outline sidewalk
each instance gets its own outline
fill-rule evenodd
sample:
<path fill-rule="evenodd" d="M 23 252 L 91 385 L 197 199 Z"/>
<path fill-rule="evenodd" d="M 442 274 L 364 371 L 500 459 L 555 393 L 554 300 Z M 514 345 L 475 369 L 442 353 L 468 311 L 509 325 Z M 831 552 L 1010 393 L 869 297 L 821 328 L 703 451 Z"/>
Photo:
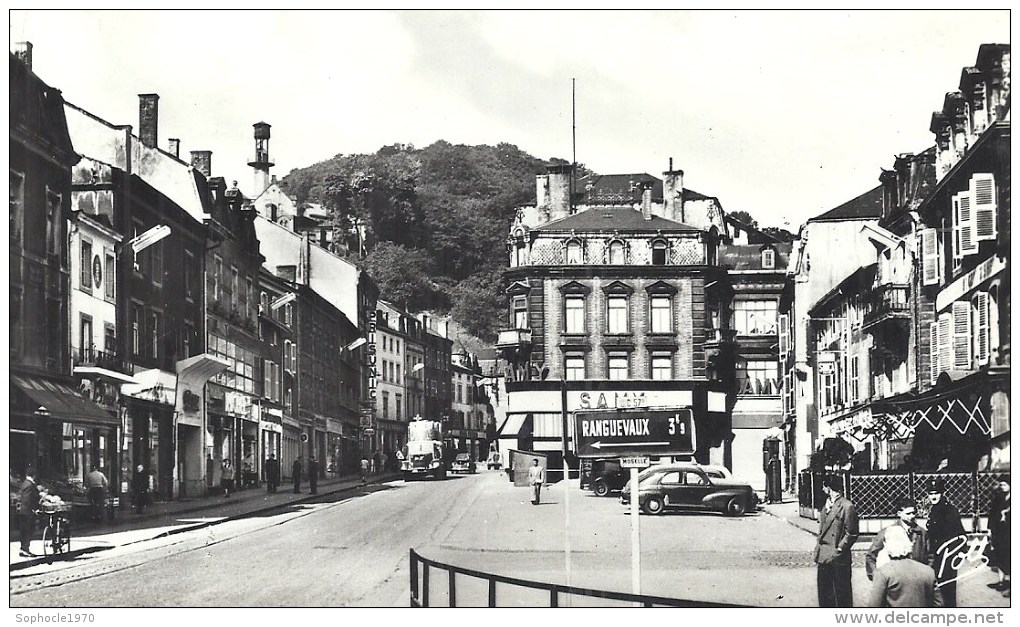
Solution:
<path fill-rule="evenodd" d="M 268 493 L 265 487 L 251 488 L 233 493 L 229 498 L 213 496 L 156 503 L 147 507 L 142 514 L 136 514 L 133 509 L 123 508 L 118 510 L 115 521 L 102 524 L 79 522 L 72 526 L 71 552 L 54 558 L 58 560 L 73 560 L 76 556 L 183 532 L 289 505 L 313 500 L 325 495 L 354 489 L 361 485 L 358 474 L 323 480 L 317 484 L 317 494 L 310 494 L 307 482 L 303 482 L 300 493 L 294 493 L 292 483 L 282 484 L 276 493 Z M 19 570 L 47 562 L 49 558 L 42 555 L 42 528 L 37 524 L 30 550 L 37 557 L 21 557 L 16 533 L 12 529 L 10 547 L 10 571 Z M 399 478 L 401 473 L 381 473 L 369 477 L 369 483 L 378 483 Z"/>

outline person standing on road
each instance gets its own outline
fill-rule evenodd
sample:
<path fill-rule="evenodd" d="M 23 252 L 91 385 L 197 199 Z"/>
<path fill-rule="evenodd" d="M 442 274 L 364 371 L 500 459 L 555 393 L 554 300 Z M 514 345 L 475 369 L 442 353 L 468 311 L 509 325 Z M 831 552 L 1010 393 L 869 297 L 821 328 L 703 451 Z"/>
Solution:
<path fill-rule="evenodd" d="M 999 481 L 997 488 L 993 493 L 988 515 L 988 530 L 990 534 L 992 548 L 989 565 L 995 568 L 998 573 L 998 581 L 987 585 L 1001 592 L 1007 599 L 1011 594 L 1010 588 L 1011 576 L 1011 540 L 1010 536 L 1011 508 L 1011 487 L 1008 478 L 1004 478 Z"/>
<path fill-rule="evenodd" d="M 533 491 L 532 504 L 537 505 L 540 501 L 540 494 L 542 485 L 544 482 L 544 468 L 538 464 L 540 460 L 536 459 L 533 462 L 533 466 L 528 471 L 528 478 Z"/>
<path fill-rule="evenodd" d="M 90 472 L 86 475 L 84 483 L 87 490 L 91 512 L 92 521 L 103 522 L 103 514 L 106 498 L 106 492 L 108 488 L 108 481 L 105 475 L 98 469 L 97 465 L 92 464 Z"/>
<path fill-rule="evenodd" d="M 18 518 L 20 547 L 19 556 L 24 557 L 34 557 L 30 550 L 30 545 L 35 528 L 36 512 L 39 506 L 39 490 L 30 471 L 25 470 L 20 473 Z"/>
<path fill-rule="evenodd" d="M 819 607 L 853 607 L 851 575 L 851 549 L 859 534 L 858 516 L 854 504 L 843 496 L 843 482 L 841 476 L 832 476 L 827 478 L 823 486 L 827 499 L 820 516 L 820 526 L 813 558 L 817 566 L 817 582 Z"/>
<path fill-rule="evenodd" d="M 317 494 L 318 467 L 318 463 L 314 455 L 310 457 L 308 468 L 308 476 L 310 491 L 311 494 Z"/>
<path fill-rule="evenodd" d="M 301 479 L 302 468 L 303 464 L 302 465 L 303 456 L 300 456 L 294 461 L 292 469 L 293 491 L 296 494 L 300 493 Z"/>
<path fill-rule="evenodd" d="M 266 471 L 267 487 L 267 491 L 271 493 L 276 493 L 280 480 L 280 465 L 275 455 L 271 453 L 265 465 Z"/>
<path fill-rule="evenodd" d="M 235 472 L 231 463 L 228 459 L 224 459 L 222 463 L 221 476 L 221 486 L 224 494 L 224 498 L 229 498 L 231 489 L 233 488 Z"/>
<path fill-rule="evenodd" d="M 943 607 L 943 600 L 939 589 L 936 584 L 935 572 L 926 564 L 911 558 L 915 545 L 914 539 L 910 538 L 904 526 L 897 523 L 883 529 L 885 546 L 889 561 L 875 569 L 872 586 L 866 602 L 867 607 L 919 608 Z"/>
<path fill-rule="evenodd" d="M 369 472 L 369 468 L 370 464 L 369 460 L 363 456 L 360 463 L 360 470 L 361 482 L 363 485 L 367 483 L 367 476 Z"/>
<path fill-rule="evenodd" d="M 144 470 L 144 465 L 138 464 L 132 479 L 132 494 L 134 501 L 136 514 L 142 514 L 146 505 L 148 500 L 149 480 L 149 476 Z"/>
<path fill-rule="evenodd" d="M 883 563 L 888 560 L 888 550 L 886 546 L 886 537 L 891 529 L 898 528 L 903 530 L 912 543 L 912 549 L 909 558 L 924 564 L 928 564 L 928 544 L 925 531 L 916 522 L 916 505 L 909 497 L 903 496 L 896 500 L 896 513 L 898 520 L 894 523 L 880 530 L 875 536 L 867 553 L 865 560 L 866 573 L 869 580 L 873 579 L 875 570 Z"/>
<path fill-rule="evenodd" d="M 944 607 L 957 608 L 957 578 L 956 557 L 967 545 L 967 536 L 963 526 L 959 512 L 944 496 L 945 484 L 944 480 L 934 478 L 929 481 L 927 493 L 931 506 L 927 523 L 928 553 L 931 557 L 931 564 L 936 574 L 936 581 L 941 593 Z"/>

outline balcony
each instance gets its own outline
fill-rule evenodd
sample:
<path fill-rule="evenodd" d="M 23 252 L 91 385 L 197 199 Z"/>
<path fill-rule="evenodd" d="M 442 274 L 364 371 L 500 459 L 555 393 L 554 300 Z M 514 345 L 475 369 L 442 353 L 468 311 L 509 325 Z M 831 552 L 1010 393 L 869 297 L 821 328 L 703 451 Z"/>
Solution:
<path fill-rule="evenodd" d="M 529 329 L 508 329 L 499 331 L 496 346 L 497 349 L 519 349 L 530 346 L 532 342 L 532 331 Z"/>
<path fill-rule="evenodd" d="M 119 357 L 115 352 L 98 350 L 93 346 L 87 347 L 72 347 L 73 372 L 80 375 L 89 374 L 104 377 L 115 380 L 133 382 L 134 380 L 131 375 L 133 371 L 132 363 Z"/>
<path fill-rule="evenodd" d="M 909 297 L 909 286 L 905 284 L 884 284 L 878 286 L 867 295 L 867 308 L 863 320 L 863 327 L 867 328 L 891 322 L 908 321 L 911 315 Z"/>
<path fill-rule="evenodd" d="M 713 328 L 706 329 L 705 348 L 721 348 L 725 346 L 733 346 L 736 342 L 737 330 L 733 329 Z"/>

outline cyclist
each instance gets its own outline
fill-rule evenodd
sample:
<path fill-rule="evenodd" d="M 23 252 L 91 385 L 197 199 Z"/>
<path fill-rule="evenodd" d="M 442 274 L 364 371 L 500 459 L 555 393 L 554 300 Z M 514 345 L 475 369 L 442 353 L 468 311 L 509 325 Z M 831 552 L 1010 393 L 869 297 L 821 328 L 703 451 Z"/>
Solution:
<path fill-rule="evenodd" d="M 108 480 L 96 464 L 91 464 L 91 470 L 86 476 L 84 482 L 88 492 L 88 496 L 91 508 L 91 515 L 93 520 L 101 523 L 103 520 L 103 511 L 105 503 L 108 486 Z"/>
<path fill-rule="evenodd" d="M 25 470 L 20 472 L 21 482 L 19 486 L 19 502 L 18 517 L 20 536 L 20 549 L 19 556 L 24 557 L 36 557 L 30 550 L 30 545 L 34 530 L 36 516 L 35 511 L 39 505 L 39 489 L 29 471 Z"/>

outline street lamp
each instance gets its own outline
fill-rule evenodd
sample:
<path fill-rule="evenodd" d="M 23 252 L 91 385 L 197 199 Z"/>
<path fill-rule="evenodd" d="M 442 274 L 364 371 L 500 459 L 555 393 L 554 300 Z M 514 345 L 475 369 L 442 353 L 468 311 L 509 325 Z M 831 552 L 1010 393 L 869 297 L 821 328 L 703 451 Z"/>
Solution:
<path fill-rule="evenodd" d="M 343 347 L 343 350 L 353 350 L 367 343 L 367 339 L 363 337 L 359 337 L 350 343 Z"/>
<path fill-rule="evenodd" d="M 167 237 L 171 234 L 171 228 L 166 225 L 158 225 L 131 239 L 127 243 L 132 249 L 135 254 L 163 239 Z"/>
<path fill-rule="evenodd" d="M 276 310 L 285 305 L 292 302 L 296 299 L 296 293 L 291 292 L 281 296 L 270 303 L 270 307 L 272 310 Z"/>

